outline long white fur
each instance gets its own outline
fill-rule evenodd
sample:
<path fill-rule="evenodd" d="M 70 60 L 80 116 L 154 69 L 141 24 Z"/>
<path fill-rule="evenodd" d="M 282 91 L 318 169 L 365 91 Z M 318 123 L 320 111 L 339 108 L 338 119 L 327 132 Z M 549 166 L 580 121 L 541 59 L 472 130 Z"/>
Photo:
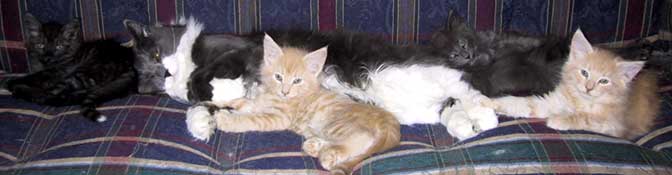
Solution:
<path fill-rule="evenodd" d="M 198 37 L 203 29 L 203 24 L 198 22 L 191 16 L 186 22 L 186 31 L 181 37 L 175 53 L 162 59 L 162 63 L 171 75 L 170 77 L 166 77 L 164 87 L 168 95 L 177 100 L 183 102 L 188 102 L 187 92 L 188 93 L 187 85 L 190 75 L 196 67 L 196 66 L 192 60 L 191 55 L 192 49 L 197 37 Z"/>
<path fill-rule="evenodd" d="M 469 84 L 461 80 L 463 72 L 442 66 L 426 65 L 398 65 L 394 66 L 383 66 L 368 73 L 368 81 L 363 90 L 344 85 L 333 75 L 326 76 L 322 85 L 329 89 L 340 93 L 344 93 L 364 101 L 373 103 L 393 113 L 400 123 L 405 125 L 441 123 L 447 126 L 449 132 L 460 139 L 465 139 L 475 135 L 481 130 L 495 128 L 498 122 L 494 110 L 481 104 L 483 100 L 490 100 L 478 91 L 471 88 Z M 444 115 L 439 114 L 444 101 L 450 97 L 460 100 L 459 108 L 444 111 Z"/>
<path fill-rule="evenodd" d="M 246 96 L 246 90 L 243 82 L 242 77 L 235 79 L 226 79 L 214 78 L 210 82 L 210 84 L 213 88 L 212 93 L 212 97 L 211 101 L 217 104 L 227 102 L 239 98 Z"/>

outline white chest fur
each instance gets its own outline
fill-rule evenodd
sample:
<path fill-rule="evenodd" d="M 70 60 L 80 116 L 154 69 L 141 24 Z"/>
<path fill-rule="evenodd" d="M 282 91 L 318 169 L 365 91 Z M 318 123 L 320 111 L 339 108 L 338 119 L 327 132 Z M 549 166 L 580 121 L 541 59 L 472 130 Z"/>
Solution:
<path fill-rule="evenodd" d="M 188 93 L 187 84 L 190 76 L 196 67 L 191 58 L 191 54 L 193 46 L 203 27 L 203 25 L 197 22 L 192 18 L 187 21 L 187 29 L 180 39 L 179 43 L 174 54 L 167 56 L 162 59 L 162 63 L 171 75 L 170 77 L 166 77 L 164 85 L 165 92 L 174 99 L 183 102 L 188 102 L 187 92 Z"/>

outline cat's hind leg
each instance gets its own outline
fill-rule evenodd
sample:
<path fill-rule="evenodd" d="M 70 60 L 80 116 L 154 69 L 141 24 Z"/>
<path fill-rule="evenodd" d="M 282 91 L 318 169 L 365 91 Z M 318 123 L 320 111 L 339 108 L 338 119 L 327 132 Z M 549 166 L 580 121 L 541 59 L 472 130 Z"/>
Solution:
<path fill-rule="evenodd" d="M 103 122 L 107 120 L 106 116 L 100 114 L 95 108 L 95 107 L 104 102 L 112 99 L 119 98 L 126 96 L 137 89 L 137 78 L 135 72 L 129 71 L 121 75 L 114 80 L 106 84 L 89 88 L 89 92 L 83 100 L 82 103 L 83 108 L 81 112 L 83 116 L 92 120 L 96 122 Z"/>
<path fill-rule="evenodd" d="M 485 130 L 491 129 L 496 127 L 498 123 L 498 119 L 493 109 L 478 105 L 474 105 L 467 101 L 466 105 L 464 100 L 456 100 L 453 105 L 448 105 L 443 108 L 440 115 L 440 121 L 447 129 L 449 133 L 460 140 L 463 140 L 472 137 Z"/>

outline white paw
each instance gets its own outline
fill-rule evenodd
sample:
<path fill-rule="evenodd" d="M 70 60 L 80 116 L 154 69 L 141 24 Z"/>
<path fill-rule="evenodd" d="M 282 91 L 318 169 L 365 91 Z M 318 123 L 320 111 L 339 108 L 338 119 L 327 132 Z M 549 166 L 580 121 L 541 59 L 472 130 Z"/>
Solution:
<path fill-rule="evenodd" d="M 196 107 L 191 107 L 187 110 L 186 117 L 186 122 L 188 131 L 190 132 L 192 136 L 200 140 L 208 141 L 209 137 L 214 133 L 215 128 L 215 124 L 213 118 L 210 114 L 208 110 L 205 106 L 194 106 Z"/>
<path fill-rule="evenodd" d="M 477 135 L 479 131 L 475 125 L 475 123 L 471 120 L 469 118 L 464 111 L 455 111 L 445 112 L 442 115 L 441 123 L 446 127 L 449 134 L 459 139 L 459 140 L 463 140 Z"/>
<path fill-rule="evenodd" d="M 463 140 L 475 136 L 482 131 L 491 129 L 497 127 L 498 123 L 498 119 L 493 109 L 479 106 L 473 107 L 466 111 L 464 110 L 461 102 L 457 101 L 452 107 L 446 107 L 441 115 L 441 123 L 445 126 L 450 134 L 460 140 Z"/>
<path fill-rule="evenodd" d="M 498 123 L 498 118 L 494 110 L 494 109 L 478 106 L 477 106 L 466 111 L 466 112 L 468 116 L 474 123 L 475 127 L 478 131 L 478 132 L 488 130 L 497 127 Z"/>

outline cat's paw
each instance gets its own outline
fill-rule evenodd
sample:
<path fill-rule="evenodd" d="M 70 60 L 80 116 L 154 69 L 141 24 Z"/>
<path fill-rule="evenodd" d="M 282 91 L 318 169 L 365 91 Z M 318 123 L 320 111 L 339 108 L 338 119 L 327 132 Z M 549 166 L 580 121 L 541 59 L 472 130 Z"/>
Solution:
<path fill-rule="evenodd" d="M 498 118 L 494 110 L 495 109 L 485 107 L 477 106 L 475 107 L 470 109 L 466 111 L 467 114 L 470 119 L 474 124 L 474 131 L 479 132 L 495 128 L 498 124 Z"/>
<path fill-rule="evenodd" d="M 319 154 L 319 159 L 322 167 L 328 170 L 330 170 L 334 168 L 336 164 L 340 162 L 342 159 L 342 154 L 341 150 L 334 147 L 329 147 L 321 150 Z"/>
<path fill-rule="evenodd" d="M 313 157 L 318 157 L 320 151 L 323 147 L 326 144 L 324 140 L 321 139 L 316 137 L 306 139 L 303 143 L 302 146 L 303 151 L 307 153 L 309 155 Z"/>
<path fill-rule="evenodd" d="M 570 122 L 568 117 L 550 117 L 549 119 L 548 117 L 546 123 L 548 127 L 557 130 L 562 130 L 562 131 L 566 130 L 570 130 L 572 126 L 572 123 Z"/>
<path fill-rule="evenodd" d="M 521 117 L 528 118 L 533 116 L 533 111 L 528 102 L 527 99 L 518 97 L 506 96 L 508 97 L 503 97 L 492 100 L 495 101 L 489 103 L 496 103 L 495 105 L 491 104 L 485 106 L 494 106 L 497 112 L 501 114 L 513 117 Z"/>
<path fill-rule="evenodd" d="M 209 110 L 206 106 L 193 106 L 188 109 L 186 115 L 186 122 L 188 130 L 194 138 L 201 140 L 208 141 L 210 136 L 214 133 L 215 128 L 215 124 L 212 116 Z"/>
<path fill-rule="evenodd" d="M 465 111 L 452 111 L 450 112 L 444 112 L 441 117 L 441 123 L 446 127 L 449 134 L 459 139 L 459 140 L 463 140 L 474 136 L 478 134 L 480 130 L 474 123 L 474 122 L 470 120 Z"/>

